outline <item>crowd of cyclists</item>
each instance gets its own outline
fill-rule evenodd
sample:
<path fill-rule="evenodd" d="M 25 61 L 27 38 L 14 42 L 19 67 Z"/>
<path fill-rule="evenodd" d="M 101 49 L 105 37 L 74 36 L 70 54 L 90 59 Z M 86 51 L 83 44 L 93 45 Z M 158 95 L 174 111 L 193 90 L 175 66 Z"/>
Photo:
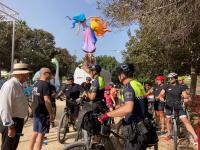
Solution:
<path fill-rule="evenodd" d="M 133 64 L 126 63 L 122 63 L 115 68 L 120 84 L 109 83 L 105 84 L 104 78 L 101 74 L 101 67 L 97 64 L 93 64 L 89 66 L 90 78 L 89 75 L 81 85 L 74 83 L 73 75 L 68 75 L 59 93 L 56 94 L 56 88 L 49 82 L 52 106 L 55 110 L 54 115 L 56 115 L 56 99 L 61 99 L 61 95 L 65 95 L 66 99 L 74 102 L 81 97 L 86 101 L 93 103 L 100 102 L 99 108 L 106 108 L 107 112 L 103 111 L 98 119 L 100 123 L 104 122 L 106 119 L 111 118 L 113 122 L 115 117 L 122 117 L 123 127 L 124 136 L 129 142 L 125 143 L 124 150 L 144 150 L 148 147 L 150 135 L 152 136 L 153 128 L 152 130 L 148 127 L 148 123 L 143 120 L 148 119 L 150 124 L 155 118 L 157 134 L 167 141 L 173 139 L 171 117 L 173 109 L 174 110 L 178 111 L 178 115 L 188 131 L 192 136 L 194 143 L 197 144 L 197 136 L 186 114 L 183 104 L 188 103 L 190 99 L 188 87 L 184 83 L 184 78 L 180 77 L 175 73 L 171 73 L 166 77 L 159 75 L 155 77 L 155 83 L 146 83 L 142 84 L 138 81 L 133 76 L 135 70 Z M 78 105 L 69 105 L 72 113 L 71 117 L 76 121 L 74 122 L 85 121 L 79 117 L 83 118 L 86 113 L 83 115 Z M 27 86 L 26 93 L 30 96 L 30 86 Z M 155 137 L 155 141 L 157 143 L 157 137 Z M 97 108 L 93 108 L 93 111 Z M 80 123 L 84 125 L 84 122 Z"/>

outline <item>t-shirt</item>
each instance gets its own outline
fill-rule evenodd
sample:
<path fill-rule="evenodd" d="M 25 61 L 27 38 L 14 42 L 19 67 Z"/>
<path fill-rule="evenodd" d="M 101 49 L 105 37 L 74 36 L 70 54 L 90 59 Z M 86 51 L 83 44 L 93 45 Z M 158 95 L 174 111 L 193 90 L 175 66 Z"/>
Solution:
<path fill-rule="evenodd" d="M 125 116 L 125 121 L 126 123 L 130 123 L 131 121 L 136 122 L 137 122 L 141 121 L 144 117 L 142 111 L 140 103 L 139 105 L 139 100 L 135 97 L 135 93 L 129 82 L 128 84 L 124 86 L 123 94 L 124 98 L 124 101 L 125 103 L 129 101 L 133 101 L 134 103 L 134 105 L 133 112 L 128 114 L 128 115 Z M 144 105 L 143 107 L 145 107 Z"/>
<path fill-rule="evenodd" d="M 34 117 L 47 116 L 49 115 L 48 111 L 45 104 L 44 97 L 45 96 L 50 96 L 50 87 L 48 82 L 46 81 L 38 80 L 35 84 L 33 88 L 33 94 L 34 98 L 33 105 L 33 115 Z"/>
<path fill-rule="evenodd" d="M 155 98 L 158 97 L 161 91 L 164 87 L 164 86 L 165 85 L 161 86 L 157 84 L 153 87 L 153 93 Z M 156 98 L 156 100 L 157 100 L 157 99 Z"/>
<path fill-rule="evenodd" d="M 172 107 L 180 104 L 181 100 L 181 98 L 182 92 L 186 90 L 183 86 L 178 83 L 177 83 L 174 85 L 168 84 L 164 85 L 163 90 L 165 91 L 166 101 L 166 106 L 168 107 Z"/>
<path fill-rule="evenodd" d="M 100 90 L 100 86 L 98 81 L 98 77 L 96 78 L 92 81 L 92 82 L 89 92 L 95 92 L 96 94 L 96 100 L 100 100 L 104 99 L 104 90 L 102 90 L 104 89 Z"/>
<path fill-rule="evenodd" d="M 65 93 L 66 98 L 68 99 L 77 100 L 75 99 L 79 98 L 80 93 L 83 91 L 80 85 L 79 85 L 75 83 L 71 85 L 64 84 L 63 89 L 62 87 L 62 92 Z"/>

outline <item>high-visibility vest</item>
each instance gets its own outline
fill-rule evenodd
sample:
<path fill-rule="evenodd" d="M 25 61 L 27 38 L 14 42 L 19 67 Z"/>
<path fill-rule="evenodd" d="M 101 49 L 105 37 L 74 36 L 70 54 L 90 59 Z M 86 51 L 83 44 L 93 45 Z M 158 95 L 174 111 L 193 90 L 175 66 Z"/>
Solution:
<path fill-rule="evenodd" d="M 103 76 L 98 76 L 99 89 L 102 90 L 105 88 L 105 81 Z"/>
<path fill-rule="evenodd" d="M 133 89 L 135 93 L 135 96 L 140 99 L 140 98 L 144 98 L 146 94 L 145 90 L 142 84 L 136 80 L 132 80 L 131 82 L 130 80 L 130 84 Z"/>

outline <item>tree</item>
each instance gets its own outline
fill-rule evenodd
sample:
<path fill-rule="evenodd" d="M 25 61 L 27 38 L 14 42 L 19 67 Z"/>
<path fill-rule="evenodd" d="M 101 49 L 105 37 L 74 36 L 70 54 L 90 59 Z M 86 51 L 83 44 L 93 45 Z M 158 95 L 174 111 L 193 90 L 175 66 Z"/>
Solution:
<path fill-rule="evenodd" d="M 116 59 L 113 57 L 105 55 L 101 56 L 97 56 L 96 59 L 96 63 L 98 64 L 103 68 L 111 73 L 114 68 L 118 63 Z"/>
<path fill-rule="evenodd" d="M 191 84 L 191 92 L 194 96 L 196 88 L 197 74 L 199 74 L 200 54 L 200 42 L 199 44 L 200 36 L 200 0 L 173 0 L 169 1 L 155 0 L 147 1 L 149 0 L 99 0 L 98 3 L 100 9 L 102 9 L 105 15 L 112 20 L 112 22 L 115 26 L 120 27 L 127 26 L 135 22 L 139 23 L 141 32 L 144 38 L 149 39 L 156 36 L 156 41 L 162 44 L 163 47 L 166 47 L 167 54 L 169 54 L 166 60 L 170 60 L 179 64 L 181 64 L 180 58 L 187 60 L 188 65 L 191 69 L 191 75 L 192 79 Z M 173 68 L 173 64 L 169 64 L 169 68 Z M 179 58 L 181 52 L 185 53 Z M 178 57 L 174 57 L 174 55 L 170 55 L 170 53 L 174 54 Z M 185 74 L 189 71 L 185 70 Z"/>
<path fill-rule="evenodd" d="M 15 49 L 15 54 L 14 58 L 18 61 L 22 61 L 28 64 L 29 64 L 30 69 L 35 72 L 39 70 L 42 67 L 48 67 L 52 69 L 50 70 L 55 70 L 55 65 L 51 64 L 51 60 L 54 56 L 58 59 L 60 67 L 60 76 L 66 75 L 66 73 L 70 72 L 73 70 L 76 63 L 76 58 L 68 53 L 67 49 L 56 48 L 55 43 L 54 36 L 50 33 L 46 31 L 40 29 L 36 29 L 32 30 L 32 29 L 28 27 L 25 21 L 20 21 L 16 23 L 16 28 Z M 8 71 L 10 70 L 11 51 L 12 33 L 12 24 L 4 22 L 0 22 L 0 67 Z"/>

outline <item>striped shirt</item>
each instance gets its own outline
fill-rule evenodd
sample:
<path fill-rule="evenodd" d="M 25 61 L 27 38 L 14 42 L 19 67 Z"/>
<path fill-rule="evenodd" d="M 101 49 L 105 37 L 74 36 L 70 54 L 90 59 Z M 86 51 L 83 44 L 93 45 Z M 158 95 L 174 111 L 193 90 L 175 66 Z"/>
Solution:
<path fill-rule="evenodd" d="M 4 126 L 10 126 L 14 123 L 12 118 L 16 117 L 19 118 L 25 118 L 25 117 L 27 114 L 28 106 L 28 102 L 23 92 L 23 87 L 21 83 L 14 77 L 11 78 L 11 79 L 5 82 L 1 89 L 0 96 L 0 115 L 1 121 L 2 121 Z"/>

